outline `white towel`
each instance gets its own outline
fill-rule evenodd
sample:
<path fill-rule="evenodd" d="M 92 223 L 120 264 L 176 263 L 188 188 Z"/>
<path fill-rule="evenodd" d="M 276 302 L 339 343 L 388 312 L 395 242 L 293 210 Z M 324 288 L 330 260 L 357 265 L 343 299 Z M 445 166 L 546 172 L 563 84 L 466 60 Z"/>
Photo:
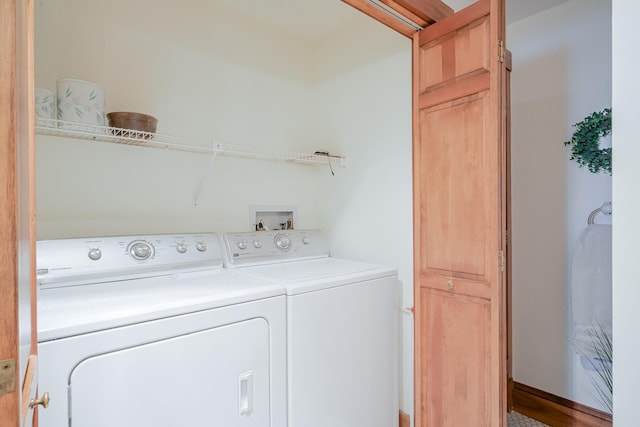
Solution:
<path fill-rule="evenodd" d="M 604 333 L 611 338 L 612 300 L 612 236 L 611 225 L 591 224 L 580 234 L 574 251 L 571 274 L 571 294 L 574 332 L 573 336 L 576 349 L 580 354 L 593 357 L 594 334 Z"/>

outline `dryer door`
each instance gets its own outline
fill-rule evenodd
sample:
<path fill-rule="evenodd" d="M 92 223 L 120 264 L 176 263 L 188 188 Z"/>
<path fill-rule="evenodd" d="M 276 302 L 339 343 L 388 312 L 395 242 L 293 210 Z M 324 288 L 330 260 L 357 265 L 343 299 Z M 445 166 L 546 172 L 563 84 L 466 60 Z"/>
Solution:
<path fill-rule="evenodd" d="M 206 330 L 91 357 L 77 365 L 70 376 L 70 425 L 77 427 L 132 427 L 219 426 L 232 427 L 269 426 L 269 324 L 260 318 Z"/>

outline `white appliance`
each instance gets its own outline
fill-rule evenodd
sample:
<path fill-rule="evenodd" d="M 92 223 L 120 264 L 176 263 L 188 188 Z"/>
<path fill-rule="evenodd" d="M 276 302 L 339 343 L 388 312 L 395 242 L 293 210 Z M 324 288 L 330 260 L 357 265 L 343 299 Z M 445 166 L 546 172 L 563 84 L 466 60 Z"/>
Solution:
<path fill-rule="evenodd" d="M 214 234 L 183 234 L 54 240 L 37 242 L 39 389 L 50 393 L 51 401 L 48 409 L 40 411 L 40 425 L 47 427 L 138 427 L 213 426 L 236 427 L 286 427 L 286 340 L 285 297 L 281 286 L 223 269 L 220 239 Z"/>
<path fill-rule="evenodd" d="M 253 277 L 277 281 L 285 287 L 287 296 L 288 417 L 288 427 L 393 427 L 398 425 L 399 417 L 397 362 L 397 334 L 400 297 L 399 280 L 395 269 L 329 257 L 328 244 L 323 234 L 316 230 L 283 230 L 264 232 L 232 233 L 223 235 L 225 254 L 225 266 Z"/>

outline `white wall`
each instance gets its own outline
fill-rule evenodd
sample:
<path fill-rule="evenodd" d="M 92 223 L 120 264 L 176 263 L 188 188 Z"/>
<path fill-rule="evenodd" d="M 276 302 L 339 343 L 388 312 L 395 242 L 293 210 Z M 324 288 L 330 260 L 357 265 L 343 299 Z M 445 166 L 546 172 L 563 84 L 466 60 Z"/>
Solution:
<path fill-rule="evenodd" d="M 158 132 L 214 140 L 225 143 L 313 153 L 323 143 L 317 131 L 323 125 L 315 120 L 318 107 L 314 101 L 312 50 L 286 33 L 229 13 L 214 2 L 193 0 L 188 9 L 175 2 L 135 1 L 60 0 L 56 2 L 38 2 L 36 9 L 36 86 L 54 90 L 56 78 L 77 78 L 97 82 L 105 88 L 107 111 L 139 111 L 159 117 Z M 95 234 L 115 234 L 207 230 L 227 231 L 250 229 L 249 206 L 253 204 L 298 205 L 299 227 L 318 227 L 321 199 L 316 196 L 328 174 L 321 168 L 269 162 L 218 158 L 203 188 L 198 209 L 192 207 L 193 194 L 209 159 L 205 156 L 42 137 L 37 137 L 38 198 L 38 239 Z"/>
<path fill-rule="evenodd" d="M 572 344 L 568 340 L 571 318 L 569 299 L 567 295 L 573 248 L 590 212 L 611 198 L 611 176 L 604 174 L 593 175 L 570 160 L 569 149 L 562 144 L 573 134 L 572 125 L 593 112 L 611 106 L 611 8 L 609 2 L 597 0 L 573 0 L 508 26 L 508 47 L 513 53 L 512 94 L 512 185 L 513 231 L 513 374 L 516 381 L 592 406 L 601 407 L 589 394 L 590 383 L 580 366 Z"/>
<path fill-rule="evenodd" d="M 615 208 L 615 222 L 613 230 L 613 307 L 614 311 L 613 328 L 614 360 L 614 424 L 618 427 L 632 427 L 638 425 L 638 409 L 637 388 L 640 383 L 640 370 L 638 366 L 638 355 L 640 351 L 640 341 L 638 337 L 640 289 L 638 285 L 638 254 L 637 243 L 640 239 L 640 224 L 638 217 L 640 202 L 638 187 L 640 180 L 640 170 L 637 165 L 640 154 L 640 145 L 638 141 L 638 133 L 634 127 L 638 120 L 638 106 L 637 101 L 640 97 L 640 85 L 637 74 L 640 59 L 634 53 L 637 49 L 637 42 L 640 32 L 636 18 L 640 15 L 640 4 L 633 0 L 613 0 L 613 142 L 615 149 L 613 153 L 613 204 Z"/>

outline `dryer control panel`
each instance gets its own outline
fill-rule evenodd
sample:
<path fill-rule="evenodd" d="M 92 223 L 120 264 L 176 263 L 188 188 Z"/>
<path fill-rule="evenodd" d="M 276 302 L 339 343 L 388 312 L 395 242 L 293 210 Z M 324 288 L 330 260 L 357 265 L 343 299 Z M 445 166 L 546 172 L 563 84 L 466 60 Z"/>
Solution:
<path fill-rule="evenodd" d="M 230 233 L 223 235 L 224 262 L 226 267 L 232 267 L 245 266 L 287 261 L 328 257 L 329 251 L 327 239 L 320 230 L 275 230 L 273 231 L 265 231 Z"/>
<path fill-rule="evenodd" d="M 211 233 L 178 234 L 119 236 L 80 238 L 51 240 L 42 240 L 37 242 L 37 275 L 38 285 L 43 288 L 79 285 L 162 275 L 222 268 L 222 251 L 218 235 Z"/>

